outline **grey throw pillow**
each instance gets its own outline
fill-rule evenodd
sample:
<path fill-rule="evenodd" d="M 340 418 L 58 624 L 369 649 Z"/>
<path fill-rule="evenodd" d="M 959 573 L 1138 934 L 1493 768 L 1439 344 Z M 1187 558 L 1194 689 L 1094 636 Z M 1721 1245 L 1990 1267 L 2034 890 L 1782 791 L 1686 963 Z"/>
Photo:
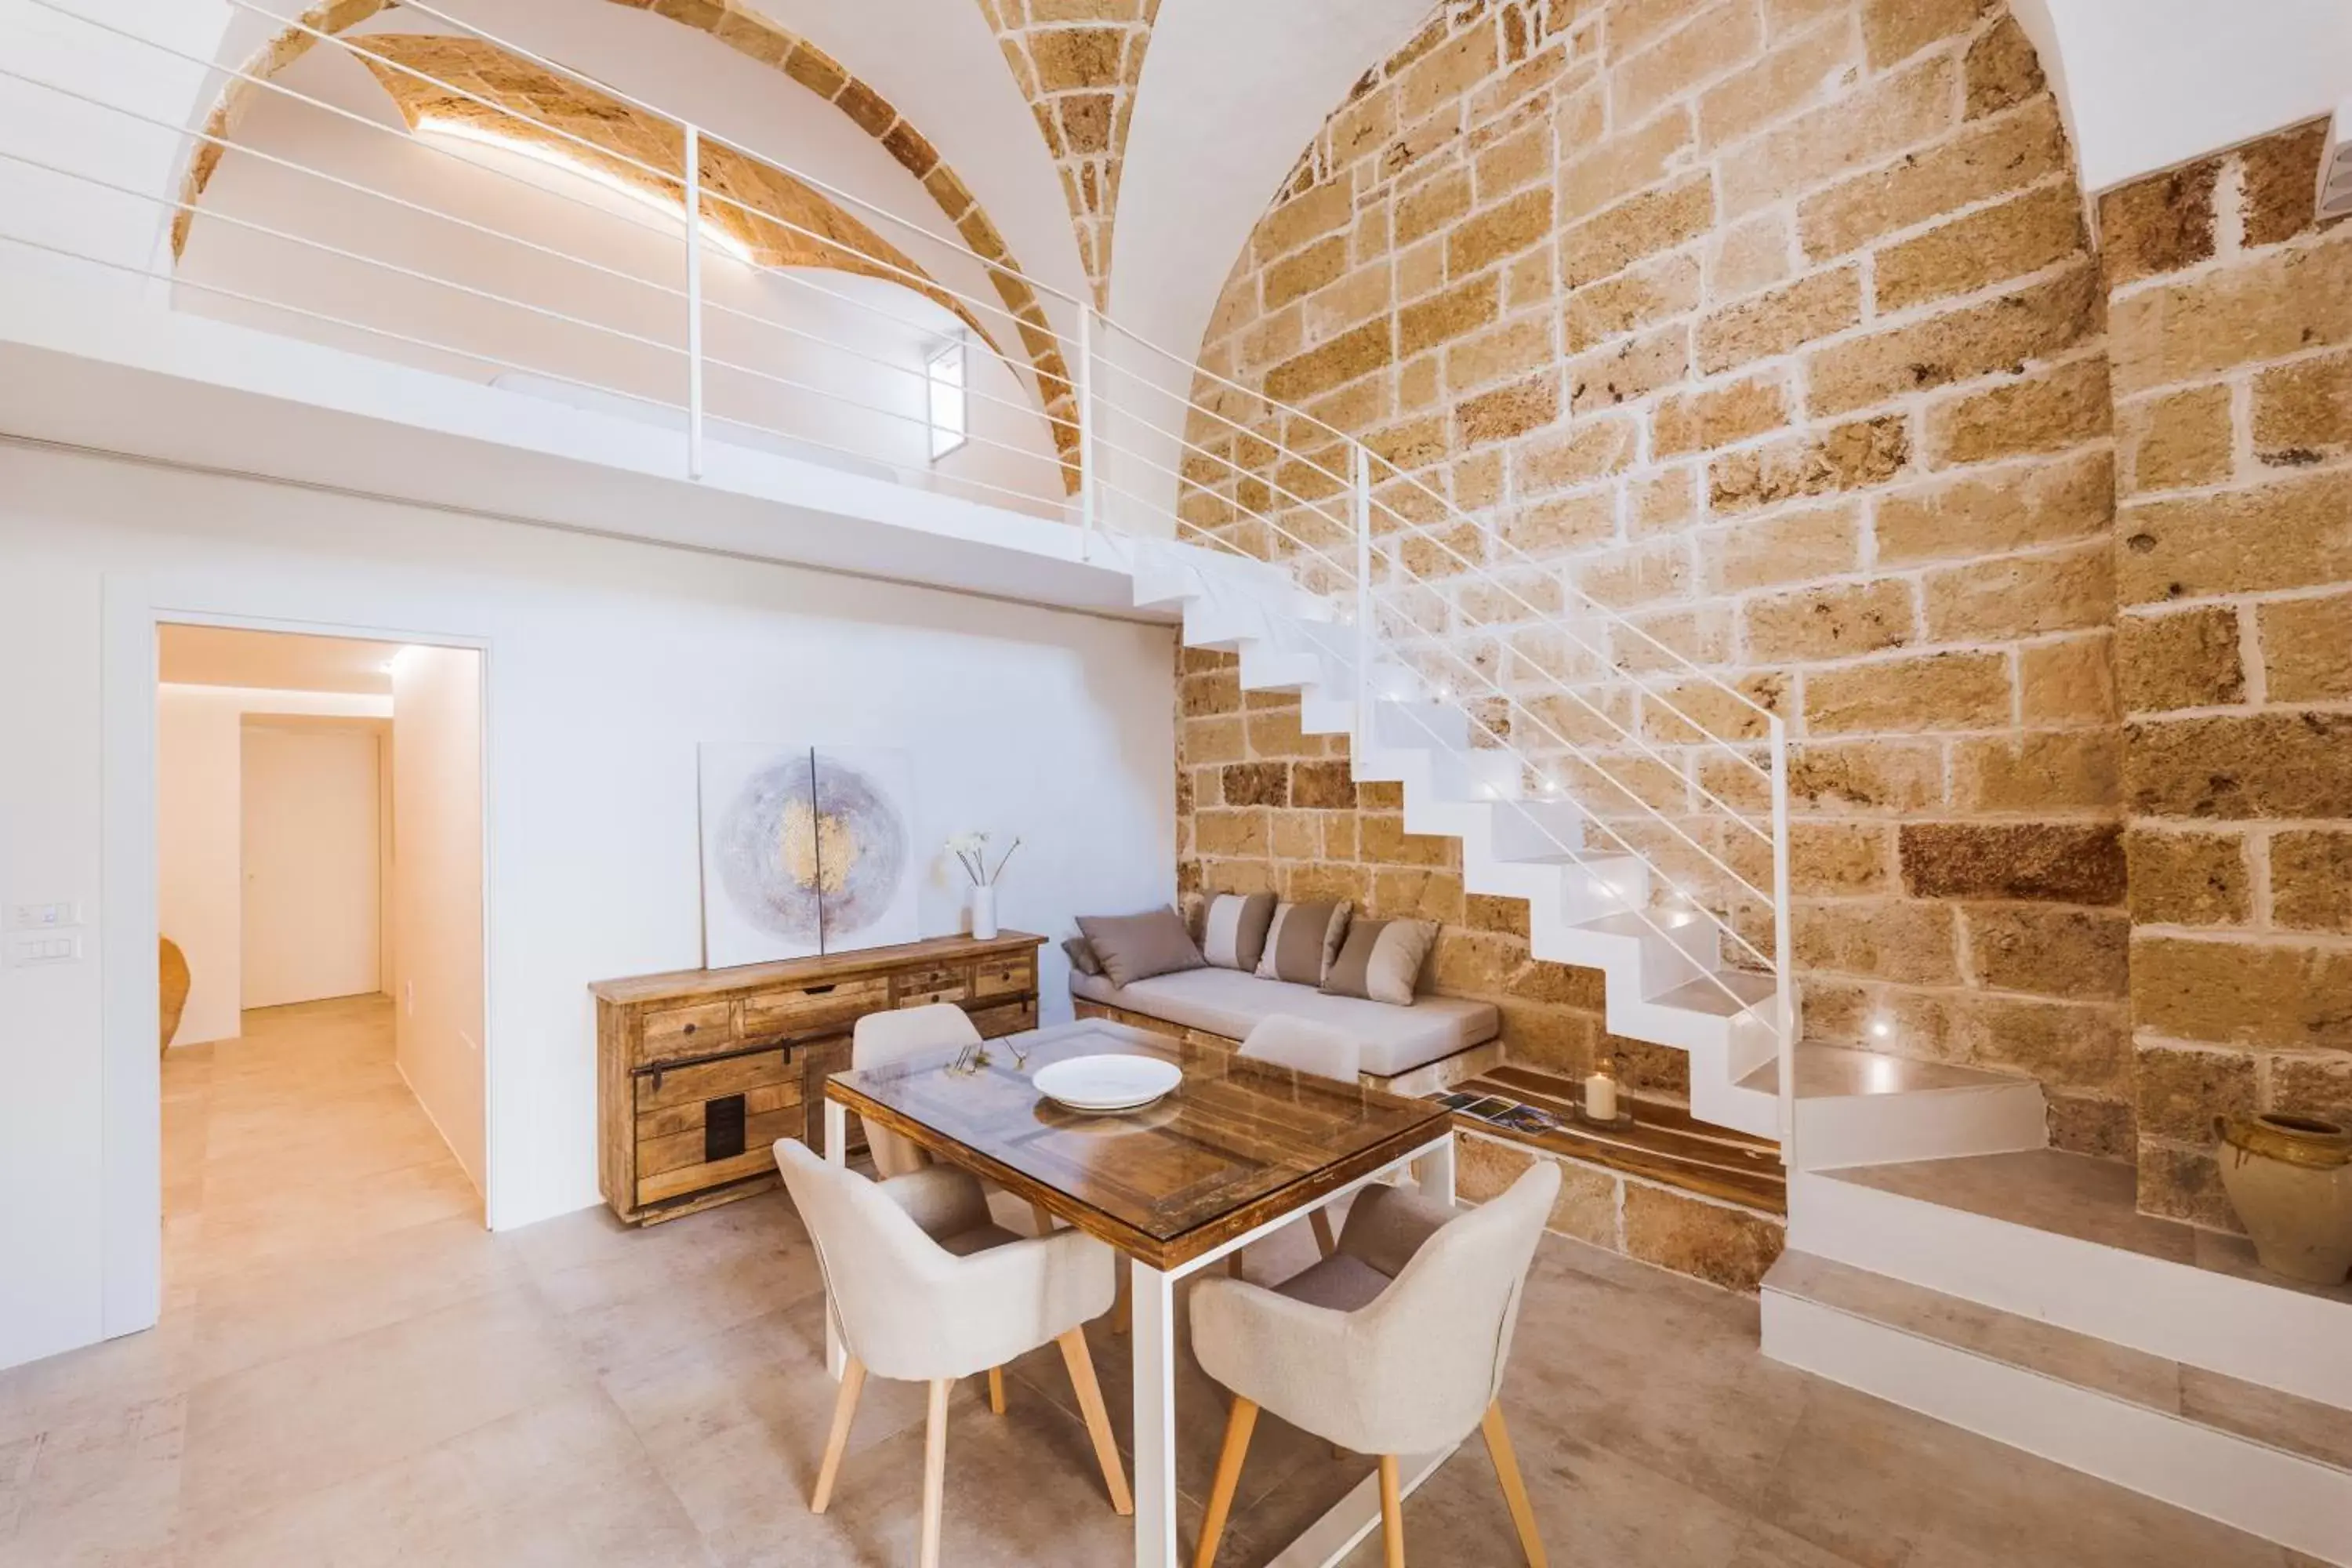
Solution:
<path fill-rule="evenodd" d="M 1352 908 L 1344 900 L 1279 904 L 1270 926 L 1263 955 L 1255 973 L 1260 977 L 1319 987 L 1339 951 Z"/>
<path fill-rule="evenodd" d="M 1319 987 L 1324 993 L 1361 997 L 1397 1005 L 1412 1005 L 1420 972 L 1440 930 L 1434 922 L 1399 920 L 1382 921 L 1358 920 L 1350 925 L 1341 948 Z"/>
<path fill-rule="evenodd" d="M 1209 965 L 1253 973 L 1260 963 L 1277 901 L 1270 892 L 1252 895 L 1223 894 L 1213 897 L 1207 907 L 1202 948 Z"/>
<path fill-rule="evenodd" d="M 1112 984 L 1123 987 L 1151 976 L 1203 967 L 1206 962 L 1174 910 L 1164 909 L 1125 917 L 1079 917 L 1076 923 Z"/>
<path fill-rule="evenodd" d="M 1085 936 L 1073 936 L 1063 941 L 1061 946 L 1073 968 L 1083 973 L 1092 976 L 1101 976 L 1104 972 L 1101 963 Z"/>

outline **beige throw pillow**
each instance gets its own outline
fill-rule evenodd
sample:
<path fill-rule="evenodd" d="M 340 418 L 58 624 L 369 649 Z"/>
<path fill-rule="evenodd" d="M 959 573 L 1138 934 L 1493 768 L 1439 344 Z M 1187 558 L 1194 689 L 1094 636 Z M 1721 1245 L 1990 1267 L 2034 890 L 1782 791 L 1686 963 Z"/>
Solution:
<path fill-rule="evenodd" d="M 1084 936 L 1073 936 L 1064 940 L 1061 945 L 1073 968 L 1089 976 L 1101 976 L 1104 973 L 1102 965 Z"/>
<path fill-rule="evenodd" d="M 1204 919 L 1202 950 L 1208 964 L 1248 973 L 1255 971 L 1262 958 L 1277 900 L 1271 893 L 1249 895 L 1220 894 L 1211 900 Z"/>
<path fill-rule="evenodd" d="M 1264 953 L 1255 973 L 1260 977 L 1319 987 L 1339 950 L 1351 911 L 1351 905 L 1341 900 L 1279 904 L 1268 930 Z"/>
<path fill-rule="evenodd" d="M 1400 920 L 1381 921 L 1360 920 L 1353 922 L 1319 989 L 1328 994 L 1362 997 L 1395 1005 L 1412 1005 L 1418 975 L 1440 930 L 1435 922 Z"/>

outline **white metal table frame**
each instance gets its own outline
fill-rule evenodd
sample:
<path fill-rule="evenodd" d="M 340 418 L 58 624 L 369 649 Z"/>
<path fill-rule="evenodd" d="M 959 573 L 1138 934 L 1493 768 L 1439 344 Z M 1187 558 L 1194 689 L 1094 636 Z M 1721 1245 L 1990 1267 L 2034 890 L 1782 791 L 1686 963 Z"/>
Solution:
<path fill-rule="evenodd" d="M 1134 1390 L 1133 1491 L 1137 1568 L 1179 1568 L 1174 1392 L 1176 1368 L 1174 1293 L 1177 1282 L 1295 1223 L 1300 1215 L 1411 1170 L 1423 1194 L 1451 1204 L 1454 1195 L 1454 1142 L 1450 1122 L 1426 1143 L 1332 1191 L 1317 1196 L 1167 1271 L 1129 1258 L 1132 1315 L 1131 1345 Z M 1327 1568 L 1337 1563 L 1381 1522 L 1377 1475 L 1367 1477 L 1275 1558 L 1268 1568 Z M 824 1106 L 825 1158 L 835 1165 L 845 1165 L 848 1109 L 828 1095 Z M 1452 1456 L 1452 1450 L 1399 1458 L 1401 1489 L 1409 1495 Z M 827 1367 L 838 1380 L 846 1358 L 831 1310 L 827 1309 Z"/>

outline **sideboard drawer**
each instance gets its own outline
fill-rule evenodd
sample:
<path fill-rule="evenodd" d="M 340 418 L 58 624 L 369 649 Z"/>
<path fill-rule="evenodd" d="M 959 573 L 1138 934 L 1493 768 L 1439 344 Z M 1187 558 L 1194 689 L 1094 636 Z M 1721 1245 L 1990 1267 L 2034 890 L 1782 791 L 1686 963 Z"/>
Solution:
<path fill-rule="evenodd" d="M 941 966 L 908 970 L 894 977 L 892 984 L 893 1005 L 901 1008 L 943 1002 L 962 1002 L 971 994 L 971 970 L 961 965 L 952 967 Z"/>
<path fill-rule="evenodd" d="M 886 974 L 764 991 L 744 997 L 742 1004 L 742 1028 L 745 1038 L 752 1040 L 824 1028 L 830 1025 L 852 1023 L 859 1016 L 889 1007 L 889 980 Z"/>
<path fill-rule="evenodd" d="M 779 1047 L 680 1068 L 646 1071 L 637 1075 L 635 1110 L 639 1118 L 656 1111 L 774 1087 L 801 1084 L 801 1072 L 788 1050 Z"/>
<path fill-rule="evenodd" d="M 1034 961 L 1026 957 L 1010 960 L 984 962 L 975 967 L 972 992 L 975 998 L 1027 994 L 1035 989 Z"/>
<path fill-rule="evenodd" d="M 970 1016 L 983 1038 L 992 1038 L 1035 1028 L 1037 1025 L 1037 1007 L 1034 1000 L 1024 1000 L 971 1011 Z"/>
<path fill-rule="evenodd" d="M 734 1005 L 727 1000 L 648 1011 L 643 1017 L 642 1059 L 646 1063 L 708 1056 L 730 1048 L 737 1042 Z"/>

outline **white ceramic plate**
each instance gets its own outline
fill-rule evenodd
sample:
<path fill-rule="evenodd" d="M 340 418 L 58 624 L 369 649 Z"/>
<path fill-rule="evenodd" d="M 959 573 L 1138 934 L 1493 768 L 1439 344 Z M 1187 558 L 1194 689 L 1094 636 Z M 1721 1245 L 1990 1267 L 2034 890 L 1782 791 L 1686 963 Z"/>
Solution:
<path fill-rule="evenodd" d="M 1040 1092 L 1062 1106 L 1080 1111 L 1106 1112 L 1133 1110 L 1150 1104 L 1175 1089 L 1182 1079 L 1178 1065 L 1152 1057 L 1107 1054 L 1074 1058 L 1049 1064 L 1038 1069 L 1032 1080 Z"/>

